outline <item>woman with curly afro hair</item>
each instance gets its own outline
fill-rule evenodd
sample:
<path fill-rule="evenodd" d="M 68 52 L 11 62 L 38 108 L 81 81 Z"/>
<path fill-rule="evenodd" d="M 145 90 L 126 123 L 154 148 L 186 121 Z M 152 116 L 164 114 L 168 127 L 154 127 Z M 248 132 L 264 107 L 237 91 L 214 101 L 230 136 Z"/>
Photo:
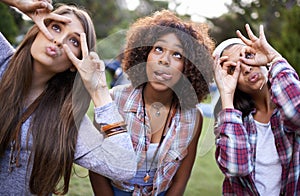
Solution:
<path fill-rule="evenodd" d="M 127 181 L 110 180 L 90 171 L 90 178 L 95 195 L 101 194 L 102 190 L 107 190 L 107 194 L 116 195 L 183 195 L 195 160 L 198 141 L 201 132 L 203 119 L 202 114 L 196 109 L 196 104 L 204 100 L 209 93 L 209 85 L 213 79 L 213 67 L 212 52 L 214 48 L 214 43 L 208 33 L 208 28 L 206 24 L 199 24 L 182 20 L 171 11 L 163 10 L 137 20 L 130 28 L 127 34 L 127 40 L 124 49 L 124 57 L 122 63 L 123 68 L 132 83 L 115 87 L 111 89 L 112 96 L 125 120 L 137 155 L 138 168 L 135 177 Z"/>

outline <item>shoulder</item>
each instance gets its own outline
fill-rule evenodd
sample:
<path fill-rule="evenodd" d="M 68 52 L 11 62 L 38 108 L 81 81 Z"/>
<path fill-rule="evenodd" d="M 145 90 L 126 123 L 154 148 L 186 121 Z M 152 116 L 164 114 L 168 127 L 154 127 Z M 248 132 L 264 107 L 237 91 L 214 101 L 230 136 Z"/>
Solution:
<path fill-rule="evenodd" d="M 4 59 L 6 56 L 6 58 L 10 56 L 14 53 L 15 49 L 13 47 L 4 36 L 0 31 L 0 56 L 1 60 L 4 56 Z"/>
<path fill-rule="evenodd" d="M 15 50 L 12 45 L 8 42 L 1 32 L 0 33 L 0 74 L 2 74 L 6 69 L 8 63 L 15 51 Z"/>

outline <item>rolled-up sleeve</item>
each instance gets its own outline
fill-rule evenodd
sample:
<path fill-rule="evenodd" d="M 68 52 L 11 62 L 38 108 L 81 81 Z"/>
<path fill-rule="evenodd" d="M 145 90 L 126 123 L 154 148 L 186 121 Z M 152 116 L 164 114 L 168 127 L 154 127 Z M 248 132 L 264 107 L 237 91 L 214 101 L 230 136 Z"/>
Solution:
<path fill-rule="evenodd" d="M 87 116 L 85 116 L 80 126 L 79 131 L 76 149 L 75 158 L 75 163 L 76 163 L 90 170 L 112 179 L 122 181 L 132 178 L 135 175 L 137 166 L 136 156 L 133 147 L 129 133 L 121 133 L 104 139 L 104 135 L 98 131 L 90 120 Z M 112 110 L 108 109 L 95 109 L 95 118 L 102 117 L 101 122 L 107 121 L 111 123 L 115 120 L 124 120 L 118 113 L 111 113 Z M 112 119 L 112 116 L 117 117 Z"/>
<path fill-rule="evenodd" d="M 269 73 L 269 78 L 271 85 L 271 96 L 272 100 L 278 107 L 282 115 L 285 126 L 291 131 L 296 131 L 296 133 L 300 134 L 300 84 L 299 77 L 294 69 L 290 66 L 286 60 L 282 59 L 275 63 L 272 67 Z"/>
<path fill-rule="evenodd" d="M 249 174 L 253 169 L 253 164 L 251 160 L 251 148 L 249 140 L 248 135 L 242 123 L 242 114 L 240 111 L 233 109 L 224 109 L 219 113 L 217 125 L 215 128 L 216 142 L 217 147 L 216 152 L 216 159 L 219 166 L 222 172 L 228 177 L 233 176 L 244 176 Z"/>

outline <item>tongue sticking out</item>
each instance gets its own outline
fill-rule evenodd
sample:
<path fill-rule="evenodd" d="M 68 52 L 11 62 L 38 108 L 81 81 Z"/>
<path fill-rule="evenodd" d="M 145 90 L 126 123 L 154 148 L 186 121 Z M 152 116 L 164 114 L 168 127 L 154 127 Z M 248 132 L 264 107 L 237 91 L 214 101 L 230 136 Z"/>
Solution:
<path fill-rule="evenodd" d="M 164 81 L 172 79 L 172 75 L 168 74 L 164 72 L 155 72 L 155 77 L 159 80 Z"/>

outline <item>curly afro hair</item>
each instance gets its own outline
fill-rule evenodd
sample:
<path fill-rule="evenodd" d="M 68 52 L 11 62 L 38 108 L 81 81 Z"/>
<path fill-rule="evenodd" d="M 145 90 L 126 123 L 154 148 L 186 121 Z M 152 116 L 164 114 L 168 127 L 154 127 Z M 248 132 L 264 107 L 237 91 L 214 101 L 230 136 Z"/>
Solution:
<path fill-rule="evenodd" d="M 146 73 L 146 64 L 148 55 L 156 41 L 163 36 L 170 33 L 174 33 L 180 41 L 183 47 L 184 63 L 184 67 L 183 76 L 174 88 L 177 96 L 179 100 L 184 98 L 186 106 L 194 107 L 196 103 L 203 101 L 209 93 L 209 85 L 213 79 L 213 61 L 212 54 L 215 44 L 209 35 L 207 25 L 203 23 L 194 23 L 190 21 L 185 21 L 176 16 L 174 13 L 168 10 L 164 10 L 153 13 L 153 15 L 138 19 L 131 27 L 127 33 L 127 39 L 124 49 L 124 57 L 122 61 L 123 70 L 127 73 L 129 78 L 134 86 L 136 87 L 148 81 Z"/>

